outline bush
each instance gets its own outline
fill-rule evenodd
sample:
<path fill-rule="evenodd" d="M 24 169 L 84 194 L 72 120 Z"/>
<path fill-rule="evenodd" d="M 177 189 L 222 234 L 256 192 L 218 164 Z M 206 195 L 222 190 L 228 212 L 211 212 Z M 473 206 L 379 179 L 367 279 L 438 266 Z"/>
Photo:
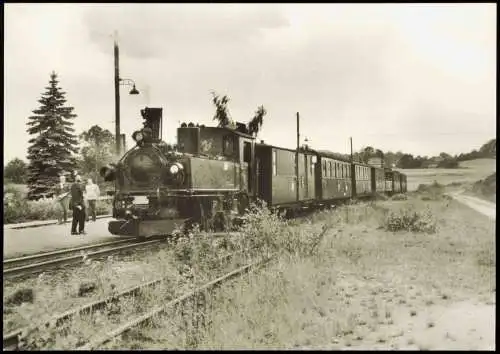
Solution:
<path fill-rule="evenodd" d="M 459 161 L 453 158 L 447 158 L 449 159 L 444 159 L 444 160 L 438 163 L 437 168 L 458 168 L 459 166 Z"/>
<path fill-rule="evenodd" d="M 385 201 L 389 199 L 385 194 L 379 193 L 375 193 L 374 199 L 377 200 Z"/>
<path fill-rule="evenodd" d="M 14 188 L 6 187 L 4 189 L 4 223 L 18 223 L 30 221 L 47 220 L 57 219 L 60 213 L 62 213 L 58 202 L 54 198 L 34 200 L 32 201 L 26 199 L 22 192 Z M 96 204 L 96 211 L 97 215 L 105 215 L 110 214 L 112 206 L 112 200 L 98 200 Z M 72 215 L 71 210 L 68 210 L 68 219 Z"/>
<path fill-rule="evenodd" d="M 406 200 L 407 200 L 407 196 L 404 194 L 403 194 L 399 193 L 401 194 L 396 194 L 392 196 L 391 200 L 397 201 Z"/>
<path fill-rule="evenodd" d="M 444 186 L 440 184 L 436 181 L 435 181 L 431 184 L 420 184 L 417 189 L 417 194 L 420 194 L 422 200 L 442 200 L 444 195 Z"/>
<path fill-rule="evenodd" d="M 411 208 L 405 208 L 394 212 L 390 212 L 384 221 L 383 226 L 387 231 L 395 232 L 400 231 L 420 232 L 431 233 L 436 232 L 437 221 L 428 209 L 423 212 L 414 210 Z"/>

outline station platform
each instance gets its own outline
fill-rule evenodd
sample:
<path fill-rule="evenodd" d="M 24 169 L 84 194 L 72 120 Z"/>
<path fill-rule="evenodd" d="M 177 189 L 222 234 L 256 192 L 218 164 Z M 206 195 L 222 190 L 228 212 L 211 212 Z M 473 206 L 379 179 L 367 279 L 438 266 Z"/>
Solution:
<path fill-rule="evenodd" d="M 108 216 L 98 218 L 96 222 L 90 221 L 85 223 L 85 227 L 86 235 L 71 235 L 71 222 L 59 225 L 54 221 L 38 222 L 19 224 L 4 225 L 3 235 L 4 249 L 4 259 L 17 257 L 68 248 L 112 241 L 122 239 L 121 237 L 110 234 L 108 230 L 108 222 L 112 219 Z M 11 226 L 17 225 L 17 229 Z"/>
<path fill-rule="evenodd" d="M 19 223 L 5 224 L 4 225 L 4 230 L 9 229 L 17 229 L 30 228 L 43 226 L 52 225 L 57 225 L 58 221 L 56 220 L 38 220 L 40 221 L 35 221 Z M 103 215 L 95 217 L 98 219 L 106 218 L 110 218 L 112 216 L 110 215 Z M 71 218 L 69 218 L 68 224 L 71 223 Z"/>

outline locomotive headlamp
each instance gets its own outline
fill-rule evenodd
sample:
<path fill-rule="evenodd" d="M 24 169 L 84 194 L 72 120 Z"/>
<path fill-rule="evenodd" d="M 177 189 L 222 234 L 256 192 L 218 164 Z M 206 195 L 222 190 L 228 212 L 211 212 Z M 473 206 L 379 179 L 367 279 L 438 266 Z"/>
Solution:
<path fill-rule="evenodd" d="M 133 133 L 132 137 L 137 143 L 141 142 L 144 138 L 144 136 L 142 132 L 141 131 L 137 131 Z"/>
<path fill-rule="evenodd" d="M 171 174 L 177 174 L 179 171 L 179 167 L 175 164 L 169 167 L 171 168 L 169 170 Z"/>

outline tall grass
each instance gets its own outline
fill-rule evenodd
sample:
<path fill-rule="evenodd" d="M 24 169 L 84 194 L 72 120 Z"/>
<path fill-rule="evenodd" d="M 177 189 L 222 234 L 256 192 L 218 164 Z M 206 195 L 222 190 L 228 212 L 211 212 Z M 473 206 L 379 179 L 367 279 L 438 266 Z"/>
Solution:
<path fill-rule="evenodd" d="M 425 203 L 413 199 L 402 202 L 404 207 L 420 215 L 428 213 L 440 227 L 433 233 L 400 230 L 398 237 L 382 228 L 388 216 L 400 209 L 400 205 L 379 204 L 351 205 L 340 208 L 333 212 L 321 212 L 312 216 L 300 227 L 304 230 L 291 230 L 286 223 L 279 227 L 280 220 L 263 216 L 273 224 L 260 223 L 249 229 L 275 233 L 276 243 L 264 235 L 259 244 L 279 251 L 280 256 L 267 268 L 242 278 L 204 297 L 204 305 L 200 307 L 189 304 L 169 313 L 147 329 L 138 330 L 147 341 L 135 340 L 135 348 L 220 349 L 273 349 L 310 348 L 339 349 L 354 345 L 377 331 L 379 327 L 393 324 L 398 311 L 405 310 L 417 314 L 419 307 L 453 298 L 469 298 L 473 294 L 490 290 L 495 278 L 495 257 L 491 247 L 492 227 L 483 225 L 459 204 Z M 379 332 L 373 341 L 373 345 L 388 345 L 393 333 Z M 295 252 L 298 248 L 309 249 L 308 228 L 316 235 L 311 238 L 319 242 L 312 252 Z M 114 348 L 130 347 L 129 339 L 115 342 Z M 332 228 L 323 236 L 319 237 L 325 220 Z M 203 327 L 189 321 L 197 316 L 204 318 Z"/>

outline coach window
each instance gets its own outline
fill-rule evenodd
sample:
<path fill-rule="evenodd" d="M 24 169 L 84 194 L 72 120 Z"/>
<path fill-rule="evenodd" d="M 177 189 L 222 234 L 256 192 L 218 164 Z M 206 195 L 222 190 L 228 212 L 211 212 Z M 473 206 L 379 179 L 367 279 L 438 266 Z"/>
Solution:
<path fill-rule="evenodd" d="M 326 162 L 324 159 L 322 163 L 323 172 L 323 176 L 326 177 Z"/>
<path fill-rule="evenodd" d="M 329 164 L 329 176 L 331 177 L 335 176 L 333 174 L 333 165 L 335 164 L 330 161 Z"/>
<path fill-rule="evenodd" d="M 273 176 L 277 176 L 277 152 L 278 151 L 274 150 L 272 152 L 272 170 Z"/>

